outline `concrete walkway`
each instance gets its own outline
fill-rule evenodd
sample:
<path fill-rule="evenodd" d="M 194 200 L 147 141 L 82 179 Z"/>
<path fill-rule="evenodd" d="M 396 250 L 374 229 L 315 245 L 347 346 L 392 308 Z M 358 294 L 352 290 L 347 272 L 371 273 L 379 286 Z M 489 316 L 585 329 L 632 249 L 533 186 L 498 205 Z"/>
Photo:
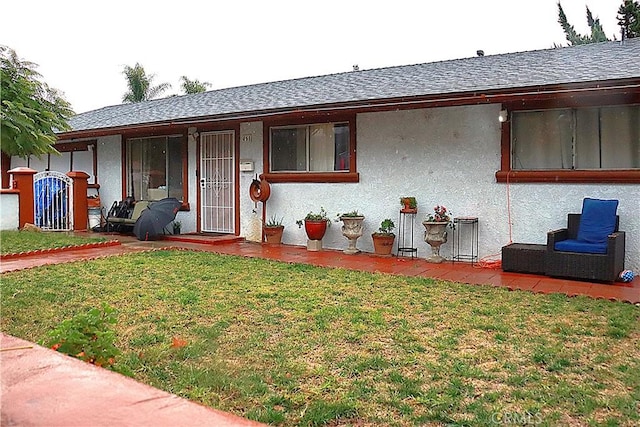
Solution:
<path fill-rule="evenodd" d="M 11 336 L 0 334 L 0 374 L 2 379 L 1 392 L 0 425 L 5 426 L 64 426 L 68 427 L 109 426 L 204 426 L 237 427 L 262 425 L 236 416 L 209 408 L 146 385 L 124 376 Z"/>

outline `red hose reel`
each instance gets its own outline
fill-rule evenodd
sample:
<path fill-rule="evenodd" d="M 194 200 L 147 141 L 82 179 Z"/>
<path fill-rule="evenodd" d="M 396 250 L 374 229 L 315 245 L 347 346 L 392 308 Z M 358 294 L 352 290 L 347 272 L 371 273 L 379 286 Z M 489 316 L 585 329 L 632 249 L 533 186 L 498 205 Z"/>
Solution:
<path fill-rule="evenodd" d="M 252 182 L 249 189 L 249 194 L 252 201 L 256 202 L 266 202 L 270 196 L 270 192 L 271 192 L 269 183 L 264 179 L 257 179 L 257 176 Z"/>

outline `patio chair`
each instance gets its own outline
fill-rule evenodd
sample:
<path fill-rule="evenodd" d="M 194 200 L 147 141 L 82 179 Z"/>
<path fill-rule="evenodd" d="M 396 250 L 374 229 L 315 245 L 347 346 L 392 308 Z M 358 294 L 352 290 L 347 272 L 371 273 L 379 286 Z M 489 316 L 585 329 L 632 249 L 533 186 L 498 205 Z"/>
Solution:
<path fill-rule="evenodd" d="M 568 223 L 566 228 L 549 232 L 547 236 L 547 245 L 545 257 L 545 273 L 550 276 L 609 282 L 614 282 L 624 268 L 625 248 L 625 233 L 618 230 L 619 224 L 619 218 L 616 214 L 618 200 L 604 200 L 585 198 L 581 214 L 568 214 Z"/>
<path fill-rule="evenodd" d="M 126 229 L 133 227 L 142 213 L 148 206 L 150 202 L 149 201 L 139 200 L 141 201 L 133 202 L 133 210 L 123 202 L 124 207 L 119 205 L 112 208 L 109 215 L 106 220 L 106 227 L 107 231 L 114 231 L 121 232 Z"/>

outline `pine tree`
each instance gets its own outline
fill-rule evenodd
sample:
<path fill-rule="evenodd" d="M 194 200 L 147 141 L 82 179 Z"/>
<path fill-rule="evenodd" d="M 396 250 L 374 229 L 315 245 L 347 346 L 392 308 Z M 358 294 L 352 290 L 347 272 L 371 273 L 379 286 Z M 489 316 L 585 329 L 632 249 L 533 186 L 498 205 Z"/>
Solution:
<path fill-rule="evenodd" d="M 622 39 L 640 37 L 640 4 L 638 1 L 630 0 L 624 0 L 618 11 L 618 17 L 617 15 L 618 24 L 621 28 Z"/>
<path fill-rule="evenodd" d="M 562 7 L 560 2 L 558 2 L 558 20 L 566 36 L 567 41 L 572 45 L 577 45 L 600 42 L 609 40 L 606 36 L 598 17 L 594 19 L 590 10 L 588 7 L 586 8 L 587 20 L 589 26 L 591 30 L 591 35 L 582 35 L 578 33 L 572 25 L 570 25 Z"/>

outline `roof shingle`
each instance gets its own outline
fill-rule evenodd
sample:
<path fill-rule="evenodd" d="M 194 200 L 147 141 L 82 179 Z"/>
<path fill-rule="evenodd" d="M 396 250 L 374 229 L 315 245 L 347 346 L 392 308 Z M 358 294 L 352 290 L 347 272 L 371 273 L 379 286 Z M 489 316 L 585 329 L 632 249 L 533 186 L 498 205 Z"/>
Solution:
<path fill-rule="evenodd" d="M 80 114 L 69 120 L 74 132 L 196 118 L 247 114 L 253 112 L 282 111 L 314 106 L 363 102 L 405 97 L 447 95 L 447 94 L 602 81 L 640 77 L 640 38 L 608 42 L 569 47 L 453 60 L 350 72 L 244 86 L 217 90 L 196 94 L 159 99 L 140 103 L 110 106 Z"/>

